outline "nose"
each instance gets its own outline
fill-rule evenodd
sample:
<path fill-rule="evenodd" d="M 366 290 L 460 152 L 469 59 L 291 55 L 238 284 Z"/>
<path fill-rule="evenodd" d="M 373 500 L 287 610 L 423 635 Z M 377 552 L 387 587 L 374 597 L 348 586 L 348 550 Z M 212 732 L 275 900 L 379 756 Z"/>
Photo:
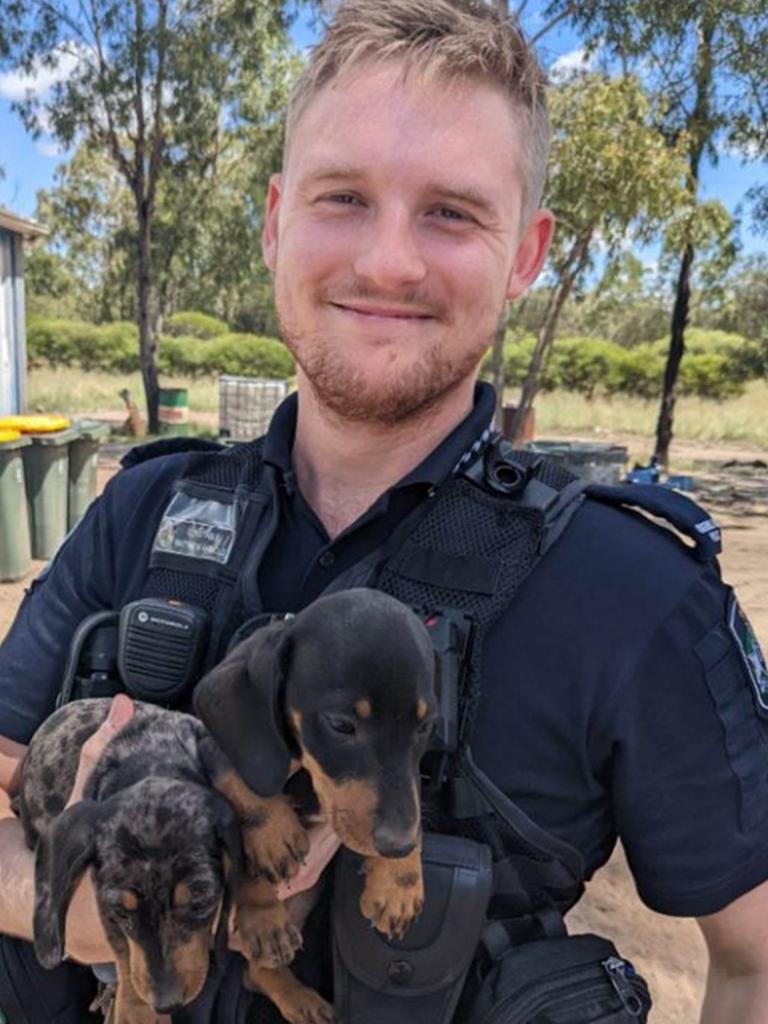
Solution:
<path fill-rule="evenodd" d="M 165 1015 L 171 1015 L 180 1012 L 185 1004 L 178 1002 L 168 1005 L 160 1006 L 155 1006 L 155 1010 L 158 1014 Z"/>
<path fill-rule="evenodd" d="M 384 825 L 379 825 L 374 832 L 374 844 L 377 851 L 382 856 L 394 858 L 404 858 L 415 848 L 415 839 L 412 833 L 406 833 L 402 830 Z"/>
<path fill-rule="evenodd" d="M 414 228 L 406 211 L 402 210 L 378 211 L 371 223 L 370 230 L 365 232 L 354 267 L 355 272 L 359 278 L 385 292 L 418 285 L 425 279 L 427 269 L 414 234 Z"/>

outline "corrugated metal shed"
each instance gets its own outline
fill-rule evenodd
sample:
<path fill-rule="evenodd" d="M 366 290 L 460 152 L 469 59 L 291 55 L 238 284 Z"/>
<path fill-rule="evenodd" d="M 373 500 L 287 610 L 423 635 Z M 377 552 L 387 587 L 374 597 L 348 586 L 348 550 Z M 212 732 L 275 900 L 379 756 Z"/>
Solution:
<path fill-rule="evenodd" d="M 24 411 L 26 383 L 26 342 L 23 273 L 23 246 L 25 242 L 33 242 L 48 233 L 38 224 L 20 217 L 0 206 L 0 416 Z"/>

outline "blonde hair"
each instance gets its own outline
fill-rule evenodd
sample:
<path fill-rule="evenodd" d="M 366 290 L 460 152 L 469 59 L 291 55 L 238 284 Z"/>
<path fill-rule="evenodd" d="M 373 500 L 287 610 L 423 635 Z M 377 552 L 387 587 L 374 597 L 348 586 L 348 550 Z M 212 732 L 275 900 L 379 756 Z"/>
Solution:
<path fill-rule="evenodd" d="M 345 0 L 329 5 L 334 13 L 322 40 L 313 49 L 309 60 L 295 86 L 288 108 L 286 128 L 286 153 L 294 126 L 317 92 L 346 71 L 394 60 L 401 61 L 427 75 L 436 75 L 452 81 L 479 80 L 500 88 L 508 98 L 519 127 L 523 150 L 522 184 L 524 221 L 538 207 L 544 189 L 550 138 L 550 129 L 546 98 L 546 77 L 514 17 L 502 13 L 500 6 L 481 0 Z"/>

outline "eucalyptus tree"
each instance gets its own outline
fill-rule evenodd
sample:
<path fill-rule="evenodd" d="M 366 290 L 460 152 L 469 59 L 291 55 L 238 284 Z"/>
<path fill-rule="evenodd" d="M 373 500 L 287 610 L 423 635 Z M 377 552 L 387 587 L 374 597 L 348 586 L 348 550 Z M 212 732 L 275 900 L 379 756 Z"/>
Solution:
<path fill-rule="evenodd" d="M 30 94 L 16 105 L 28 129 L 37 134 L 47 131 L 67 147 L 83 142 L 109 159 L 131 193 L 135 231 L 135 283 L 141 366 L 151 431 L 158 427 L 158 387 L 153 306 L 155 295 L 152 237 L 157 219 L 159 193 L 166 183 L 181 196 L 190 182 L 203 182 L 222 156 L 222 145 L 248 117 L 248 102 L 259 85 L 267 89 L 266 74 L 275 64 L 270 58 L 287 50 L 287 20 L 282 1 L 274 0 L 77 0 L 6 0 L 0 8 L 0 67 L 17 66 L 27 72 L 69 64 L 75 68 L 43 98 Z M 187 191 L 187 210 L 206 196 Z"/>
<path fill-rule="evenodd" d="M 685 139 L 689 198 L 698 200 L 703 162 L 707 157 L 714 163 L 723 144 L 740 150 L 746 158 L 768 154 L 768 6 L 764 0 L 582 0 L 578 5 L 568 0 L 551 0 L 548 16 L 568 16 L 592 46 L 617 59 L 624 68 L 636 68 L 650 88 L 663 92 L 665 99 L 659 110 L 658 126 L 672 146 Z M 697 254 L 696 237 L 700 229 L 693 217 L 686 232 L 680 232 L 674 305 L 670 328 L 670 342 L 656 433 L 655 455 L 666 466 L 672 437 L 678 372 L 685 348 L 685 330 L 690 314 L 692 273 Z"/>
<path fill-rule="evenodd" d="M 518 439 L 537 392 L 565 302 L 592 263 L 596 249 L 610 260 L 632 239 L 639 244 L 651 240 L 686 204 L 684 141 L 671 148 L 654 126 L 654 103 L 634 76 L 610 79 L 596 73 L 577 76 L 553 91 L 550 98 L 553 133 L 549 181 L 543 202 L 556 214 L 558 226 L 551 256 L 553 282 L 513 422 L 513 434 Z"/>

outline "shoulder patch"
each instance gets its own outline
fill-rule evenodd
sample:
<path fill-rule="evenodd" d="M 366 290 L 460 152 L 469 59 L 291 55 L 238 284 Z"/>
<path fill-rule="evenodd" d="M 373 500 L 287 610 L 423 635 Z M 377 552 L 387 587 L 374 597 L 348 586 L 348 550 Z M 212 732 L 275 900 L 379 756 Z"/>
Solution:
<path fill-rule="evenodd" d="M 768 666 L 753 628 L 740 606 L 735 596 L 731 594 L 729 599 L 728 616 L 728 625 L 750 679 L 758 706 L 761 711 L 768 713 Z"/>

